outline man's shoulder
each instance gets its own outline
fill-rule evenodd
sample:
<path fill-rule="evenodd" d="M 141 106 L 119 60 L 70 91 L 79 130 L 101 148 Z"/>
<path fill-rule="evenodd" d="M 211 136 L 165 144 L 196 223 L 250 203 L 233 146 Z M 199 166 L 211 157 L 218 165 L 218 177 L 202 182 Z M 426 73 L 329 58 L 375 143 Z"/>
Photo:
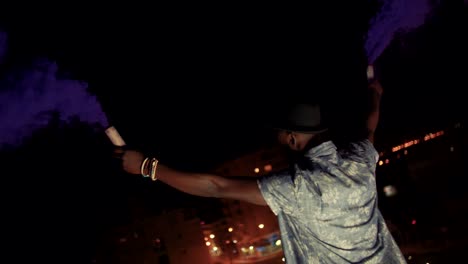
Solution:
<path fill-rule="evenodd" d="M 353 141 L 349 142 L 339 149 L 339 152 L 343 158 L 353 160 L 358 162 L 377 163 L 379 155 L 372 142 L 368 139 L 363 139 L 361 140 Z"/>

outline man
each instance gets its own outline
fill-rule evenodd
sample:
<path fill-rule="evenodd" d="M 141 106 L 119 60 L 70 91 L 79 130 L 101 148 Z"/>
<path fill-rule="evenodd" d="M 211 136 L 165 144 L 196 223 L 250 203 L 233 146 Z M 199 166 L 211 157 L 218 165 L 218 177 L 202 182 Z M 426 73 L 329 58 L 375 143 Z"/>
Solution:
<path fill-rule="evenodd" d="M 181 172 L 162 165 L 157 164 L 155 174 L 158 179 L 181 191 L 194 195 L 206 197 L 228 198 L 246 201 L 258 205 L 268 205 L 278 217 L 285 256 L 287 263 L 406 263 L 398 247 L 391 236 L 377 207 L 377 197 L 375 173 L 378 154 L 373 146 L 374 135 L 378 122 L 380 101 L 382 89 L 378 82 L 374 80 L 369 86 L 372 107 L 367 120 L 367 137 L 340 150 L 328 139 L 326 130 L 321 121 L 320 108 L 316 106 L 300 104 L 292 108 L 279 125 L 278 140 L 292 150 L 303 154 L 291 170 L 277 173 L 255 180 L 241 180 L 225 178 L 210 174 L 192 173 Z M 135 151 L 126 151 L 123 156 L 123 167 L 127 172 L 135 174 L 150 174 L 149 169 L 142 165 L 145 156 Z"/>

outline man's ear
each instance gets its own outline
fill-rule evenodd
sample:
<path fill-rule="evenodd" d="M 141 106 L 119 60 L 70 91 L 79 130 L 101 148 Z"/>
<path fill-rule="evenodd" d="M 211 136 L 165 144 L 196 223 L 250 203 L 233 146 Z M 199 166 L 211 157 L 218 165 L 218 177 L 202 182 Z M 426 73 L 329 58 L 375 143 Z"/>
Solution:
<path fill-rule="evenodd" d="M 289 145 L 291 149 L 296 150 L 297 148 L 297 138 L 295 133 L 293 132 L 289 132 L 288 135 L 288 145 Z"/>

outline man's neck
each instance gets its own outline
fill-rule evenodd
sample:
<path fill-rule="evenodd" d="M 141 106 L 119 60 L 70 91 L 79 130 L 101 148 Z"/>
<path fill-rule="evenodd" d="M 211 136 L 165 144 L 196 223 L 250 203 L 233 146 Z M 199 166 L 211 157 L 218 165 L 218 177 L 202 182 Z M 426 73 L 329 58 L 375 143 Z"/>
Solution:
<path fill-rule="evenodd" d="M 310 139 L 303 151 L 303 153 L 306 153 L 313 148 L 318 146 L 321 144 L 330 140 L 330 136 L 328 132 L 327 131 L 316 135 Z"/>

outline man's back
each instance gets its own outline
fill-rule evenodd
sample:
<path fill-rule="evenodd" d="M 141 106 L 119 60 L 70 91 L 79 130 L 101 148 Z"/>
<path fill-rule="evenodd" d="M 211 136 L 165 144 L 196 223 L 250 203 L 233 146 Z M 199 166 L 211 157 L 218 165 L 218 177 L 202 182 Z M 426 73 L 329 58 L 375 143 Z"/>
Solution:
<path fill-rule="evenodd" d="M 401 253 L 390 234 L 377 207 L 377 194 L 375 180 L 375 168 L 378 155 L 373 146 L 367 139 L 360 142 L 351 144 L 345 149 L 338 151 L 331 141 L 323 143 L 307 152 L 303 160 L 296 164 L 293 172 L 286 172 L 261 179 L 259 183 L 262 194 L 274 213 L 278 215 L 283 241 L 283 246 L 288 263 L 406 263 Z"/>

